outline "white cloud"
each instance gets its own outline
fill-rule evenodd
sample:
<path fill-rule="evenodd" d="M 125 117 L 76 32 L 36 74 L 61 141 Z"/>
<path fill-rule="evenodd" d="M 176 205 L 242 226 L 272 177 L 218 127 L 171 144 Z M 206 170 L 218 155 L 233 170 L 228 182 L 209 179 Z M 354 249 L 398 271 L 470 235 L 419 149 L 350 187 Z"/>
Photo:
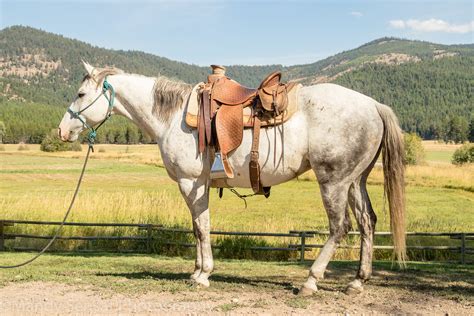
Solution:
<path fill-rule="evenodd" d="M 351 11 L 349 14 L 353 16 L 358 18 L 363 16 L 363 13 L 362 13 L 358 11 Z"/>
<path fill-rule="evenodd" d="M 399 29 L 401 29 L 405 28 L 405 22 L 402 20 L 391 20 L 389 23 L 391 27 Z"/>
<path fill-rule="evenodd" d="M 389 21 L 389 25 L 394 28 L 401 29 L 410 29 L 415 31 L 424 32 L 435 32 L 456 33 L 463 34 L 468 33 L 474 31 L 474 20 L 468 23 L 462 24 L 452 24 L 440 19 L 433 19 L 421 20 L 412 19 L 406 20 L 393 20 Z"/>

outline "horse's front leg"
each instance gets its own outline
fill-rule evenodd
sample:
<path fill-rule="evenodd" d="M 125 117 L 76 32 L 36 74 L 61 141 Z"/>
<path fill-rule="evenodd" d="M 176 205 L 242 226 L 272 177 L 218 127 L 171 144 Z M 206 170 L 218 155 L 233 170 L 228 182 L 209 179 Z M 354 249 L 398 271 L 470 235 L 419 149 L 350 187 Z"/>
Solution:
<path fill-rule="evenodd" d="M 196 280 L 199 276 L 201 274 L 202 266 L 202 260 L 201 243 L 199 237 L 198 229 L 196 224 L 194 220 L 193 221 L 193 230 L 195 238 L 196 244 L 196 251 L 195 268 L 194 272 L 191 276 L 191 279 Z"/>
<path fill-rule="evenodd" d="M 207 183 L 207 179 L 196 179 L 182 178 L 178 181 L 180 190 L 190 210 L 192 216 L 194 233 L 196 240 L 196 253 L 195 270 L 191 277 L 193 279 L 199 284 L 208 287 L 209 283 L 208 278 L 213 269 L 213 258 L 210 239 L 210 218 L 208 204 L 209 206 L 209 189 Z"/>

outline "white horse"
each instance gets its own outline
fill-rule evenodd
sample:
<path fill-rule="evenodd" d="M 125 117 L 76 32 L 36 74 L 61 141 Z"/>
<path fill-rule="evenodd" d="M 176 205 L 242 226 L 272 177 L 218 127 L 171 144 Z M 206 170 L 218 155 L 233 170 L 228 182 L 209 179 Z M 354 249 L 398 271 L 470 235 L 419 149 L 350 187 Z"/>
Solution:
<path fill-rule="evenodd" d="M 300 88 L 298 95 L 298 110 L 284 125 L 284 137 L 274 138 L 274 133 L 281 133 L 279 128 L 266 128 L 261 131 L 260 151 L 261 181 L 263 186 L 273 186 L 290 180 L 310 169 L 315 172 L 320 187 L 322 198 L 329 220 L 330 235 L 310 270 L 308 278 L 299 293 L 307 296 L 317 290 L 317 280 L 323 278 L 327 265 L 339 244 L 350 228 L 349 205 L 352 210 L 361 233 L 360 266 L 356 277 L 347 287 L 348 292 L 360 292 L 364 281 L 368 280 L 372 272 L 373 239 L 376 219 L 366 188 L 366 180 L 382 150 L 386 193 L 388 198 L 395 253 L 400 263 L 405 259 L 403 139 L 396 117 L 390 108 L 364 95 L 334 84 L 319 84 Z M 116 96 L 112 113 L 127 117 L 154 138 L 159 146 L 165 167 L 170 177 L 176 182 L 191 212 L 197 251 L 195 270 L 191 277 L 198 285 L 209 286 L 208 279 L 214 267 L 210 241 L 210 226 L 209 197 L 211 160 L 208 154 L 199 155 L 197 131 L 185 124 L 185 111 L 186 101 L 192 89 L 190 85 L 174 81 L 161 76 L 156 78 L 127 73 L 115 68 L 95 68 L 84 62 L 87 73 L 75 99 L 70 106 L 71 111 L 79 112 L 98 98 L 94 104 L 81 113 L 81 120 L 67 112 L 59 125 L 59 136 L 64 141 L 75 141 L 85 128 L 84 120 L 90 127 L 98 124 L 107 116 L 109 109 L 108 99 L 100 96 L 104 79 L 114 87 Z M 229 159 L 236 177 L 227 181 L 230 186 L 250 189 L 249 170 L 249 157 L 252 141 L 252 129 L 245 129 L 241 146 L 229 155 Z M 274 150 L 284 163 L 273 164 Z"/>

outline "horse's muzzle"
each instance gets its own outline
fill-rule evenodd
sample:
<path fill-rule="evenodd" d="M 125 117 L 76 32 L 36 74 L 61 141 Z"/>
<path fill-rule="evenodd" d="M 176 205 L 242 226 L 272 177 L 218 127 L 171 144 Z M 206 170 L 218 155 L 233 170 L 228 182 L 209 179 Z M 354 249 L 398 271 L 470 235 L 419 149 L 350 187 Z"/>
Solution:
<path fill-rule="evenodd" d="M 60 129 L 62 128 L 58 128 L 58 136 L 61 140 L 65 142 L 68 141 L 69 137 L 69 132 L 64 132 Z"/>

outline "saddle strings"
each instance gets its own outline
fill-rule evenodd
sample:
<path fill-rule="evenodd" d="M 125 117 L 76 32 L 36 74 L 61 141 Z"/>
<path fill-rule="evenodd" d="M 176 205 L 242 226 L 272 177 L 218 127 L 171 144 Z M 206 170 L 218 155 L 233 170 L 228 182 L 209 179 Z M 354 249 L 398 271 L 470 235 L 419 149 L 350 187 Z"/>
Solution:
<path fill-rule="evenodd" d="M 243 195 L 238 192 L 233 188 L 229 188 L 229 192 L 230 191 L 234 194 L 239 198 L 243 200 L 245 205 L 245 209 L 247 209 L 247 203 L 246 198 L 256 196 L 254 195 L 258 195 L 256 193 L 245 195 Z"/>

